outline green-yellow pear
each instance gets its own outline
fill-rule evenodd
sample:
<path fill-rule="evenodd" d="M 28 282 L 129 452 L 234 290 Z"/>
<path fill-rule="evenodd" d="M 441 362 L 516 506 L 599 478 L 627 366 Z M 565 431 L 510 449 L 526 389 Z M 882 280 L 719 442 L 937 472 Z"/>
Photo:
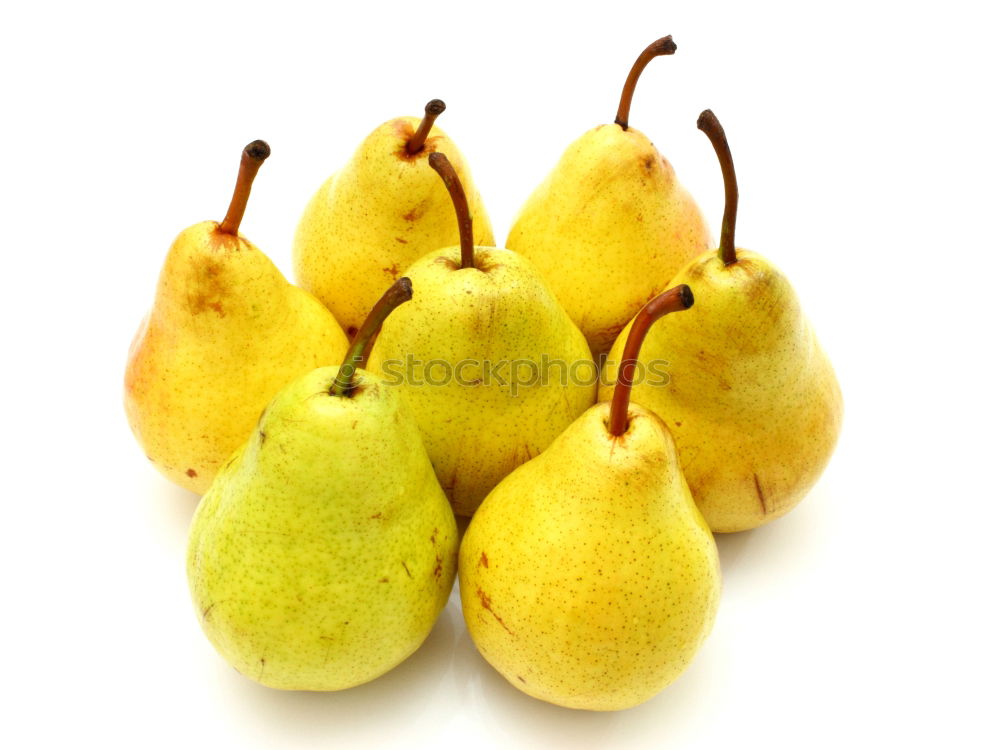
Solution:
<path fill-rule="evenodd" d="M 459 579 L 463 613 L 470 634 L 482 656 L 515 687 L 541 700 L 576 709 L 615 710 L 632 707 L 656 695 L 686 668 L 712 627 L 719 600 L 721 583 L 718 554 L 712 534 L 696 508 L 682 474 L 670 434 L 657 415 L 628 401 L 632 369 L 626 365 L 621 371 L 614 402 L 596 404 L 571 424 L 542 454 L 515 470 L 489 494 L 471 521 L 459 550 Z M 646 329 L 661 315 L 692 305 L 691 290 L 680 286 L 653 299 L 641 311 L 630 342 L 636 353 Z"/>
<path fill-rule="evenodd" d="M 726 187 L 726 205 L 719 251 L 702 254 L 679 272 L 671 284 L 689 284 L 700 302 L 689 315 L 671 317 L 651 333 L 640 364 L 654 376 L 635 386 L 633 399 L 660 415 L 674 435 L 685 476 L 700 510 L 714 532 L 730 532 L 753 528 L 783 515 L 793 508 L 816 482 L 835 448 L 842 420 L 842 398 L 836 376 L 787 278 L 762 256 L 733 245 L 738 192 L 731 154 L 719 120 L 707 109 L 697 123 L 710 136 L 722 164 Z M 604 378 L 622 355 L 627 328 L 610 353 Z M 602 384 L 601 398 L 610 397 L 610 389 Z M 669 379 L 654 374 L 669 369 Z"/>
<path fill-rule="evenodd" d="M 416 286 L 413 301 L 387 321 L 371 353 L 371 368 L 399 383 L 415 415 L 437 475 L 457 514 L 470 517 L 488 492 L 511 470 L 541 452 L 563 429 L 596 400 L 596 369 L 584 339 L 528 260 L 508 250 L 473 245 L 472 221 L 459 178 L 443 153 L 431 154 L 430 165 L 441 174 L 453 198 L 461 229 L 461 246 L 440 249 L 418 260 L 406 272 Z"/>
<path fill-rule="evenodd" d="M 427 158 L 438 151 L 447 155 L 469 191 L 472 213 L 476 221 L 476 242 L 486 245 L 494 244 L 489 219 L 463 156 L 450 138 L 434 125 L 434 120 L 446 108 L 443 101 L 435 99 L 426 105 L 424 118 L 400 117 L 381 124 L 360 145 L 348 164 L 325 181 L 309 202 L 297 228 L 293 245 L 294 273 L 298 283 L 321 299 L 351 336 L 386 286 L 398 277 L 405 268 L 425 254 L 458 241 L 452 206 L 438 179 L 426 167 Z"/>
<path fill-rule="evenodd" d="M 623 327 L 651 297 L 655 296 L 685 263 L 710 247 L 710 232 L 696 204 L 676 178 L 673 168 L 644 134 L 629 126 L 628 116 L 635 85 L 642 70 L 654 56 L 672 54 L 677 49 L 670 35 L 649 45 L 636 60 L 624 87 L 615 124 L 596 126 L 570 145 L 552 171 L 525 202 L 514 222 L 505 246 L 530 258 L 563 306 L 584 334 L 595 356 L 606 353 Z"/>
<path fill-rule="evenodd" d="M 187 561 L 189 586 L 203 630 L 219 653 L 242 674 L 272 688 L 299 690 L 339 690 L 372 680 L 404 660 L 422 644 L 447 600 L 454 580 L 458 539 L 455 521 L 422 445 L 418 429 L 397 390 L 363 369 L 361 352 L 385 314 L 410 296 L 409 281 L 403 278 L 392 287 L 363 326 L 342 368 L 321 368 L 304 375 L 280 391 L 262 416 L 258 428 L 219 474 L 198 507 L 191 527 Z"/>
<path fill-rule="evenodd" d="M 255 141 L 245 148 L 232 201 L 223 222 L 206 221 L 183 230 L 171 246 L 161 272 L 153 305 L 132 341 L 126 366 L 124 401 L 129 424 L 151 463 L 171 481 L 201 495 L 206 491 L 223 462 L 246 440 L 266 403 L 289 381 L 320 366 L 340 363 L 348 347 L 347 338 L 332 315 L 313 296 L 289 283 L 273 263 L 238 231 L 256 172 L 271 151 L 264 141 Z"/>

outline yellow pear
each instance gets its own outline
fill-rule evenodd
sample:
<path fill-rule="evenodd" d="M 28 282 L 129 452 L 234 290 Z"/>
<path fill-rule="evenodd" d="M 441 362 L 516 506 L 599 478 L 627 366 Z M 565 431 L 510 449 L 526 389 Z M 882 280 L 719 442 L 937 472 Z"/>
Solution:
<path fill-rule="evenodd" d="M 460 181 L 444 154 L 432 154 L 430 165 L 440 172 L 453 197 L 461 231 L 461 246 L 440 249 L 418 260 L 406 272 L 416 287 L 413 301 L 387 321 L 371 353 L 371 368 L 399 384 L 417 420 L 437 475 L 457 514 L 470 517 L 484 497 L 506 474 L 544 449 L 576 417 L 595 402 L 597 371 L 584 339 L 528 260 L 508 250 L 474 245 L 472 222 Z"/>
<path fill-rule="evenodd" d="M 433 124 L 436 118 L 445 108 L 443 101 L 434 99 L 426 105 L 424 118 L 400 117 L 381 124 L 360 145 L 349 162 L 322 185 L 309 202 L 297 228 L 293 245 L 294 273 L 298 283 L 321 299 L 351 336 L 386 286 L 394 281 L 413 262 L 431 251 L 458 242 L 452 206 L 438 179 L 427 168 L 427 158 L 438 151 L 447 155 L 469 191 L 471 210 L 477 225 L 476 242 L 487 245 L 494 243 L 489 220 L 463 156 L 449 137 Z"/>
<path fill-rule="evenodd" d="M 313 296 L 290 284 L 272 262 L 238 232 L 255 174 L 270 152 L 266 143 L 257 140 L 244 149 L 235 192 L 224 222 L 205 221 L 183 230 L 171 246 L 160 275 L 154 303 L 131 344 L 126 367 L 124 401 L 129 424 L 151 463 L 171 481 L 201 495 L 205 492 L 222 463 L 246 440 L 263 408 L 284 384 L 317 367 L 340 362 L 347 348 L 347 338 L 331 314 Z"/>
<path fill-rule="evenodd" d="M 470 635 L 484 658 L 515 687 L 536 698 L 571 708 L 597 710 L 627 709 L 653 697 L 685 670 L 712 627 L 719 600 L 721 583 L 718 553 L 711 533 L 697 510 L 681 472 L 671 436 L 657 415 L 628 401 L 631 371 L 624 367 L 613 403 L 598 403 L 578 418 L 540 455 L 514 471 L 491 492 L 472 519 L 459 550 L 459 579 L 463 613 Z M 632 346 L 637 350 L 647 327 L 666 312 L 685 309 L 694 303 L 689 289 L 680 286 L 653 299 L 639 314 L 642 324 L 633 328 Z"/>
<path fill-rule="evenodd" d="M 187 558 L 190 590 L 203 630 L 220 654 L 241 673 L 269 687 L 294 690 L 339 690 L 374 679 L 405 659 L 423 642 L 447 600 L 454 580 L 458 539 L 455 521 L 423 448 L 417 427 L 396 390 L 364 370 L 360 353 L 382 318 L 411 294 L 406 278 L 399 280 L 373 312 L 342 368 L 321 368 L 300 377 L 279 392 L 260 419 L 259 427 L 224 467 L 201 502 L 192 523 Z"/>
<path fill-rule="evenodd" d="M 697 124 L 712 140 L 722 165 L 726 184 L 726 206 L 719 251 L 702 254 L 679 272 L 671 283 L 690 285 L 700 304 L 688 315 L 671 317 L 650 334 L 640 363 L 648 378 L 635 386 L 633 399 L 655 412 L 665 421 L 675 438 L 685 476 L 700 510 L 714 532 L 730 532 L 753 528 L 789 512 L 817 481 L 835 448 L 842 420 L 842 398 L 836 376 L 787 278 L 761 255 L 734 246 L 734 233 L 738 193 L 732 159 L 721 125 L 710 111 L 705 111 Z M 604 380 L 622 355 L 627 328 L 609 354 Z M 602 383 L 600 398 L 608 398 L 612 391 Z"/>
<path fill-rule="evenodd" d="M 563 306 L 584 334 L 595 356 L 606 353 L 620 331 L 648 299 L 656 295 L 685 263 L 710 247 L 710 232 L 696 204 L 676 178 L 673 168 L 644 134 L 629 126 L 628 118 L 632 95 L 640 73 L 654 56 L 672 54 L 677 49 L 670 35 L 649 45 L 637 59 L 625 83 L 615 124 L 596 126 L 570 145 L 550 174 L 534 191 L 516 216 L 505 246 L 530 258 Z"/>

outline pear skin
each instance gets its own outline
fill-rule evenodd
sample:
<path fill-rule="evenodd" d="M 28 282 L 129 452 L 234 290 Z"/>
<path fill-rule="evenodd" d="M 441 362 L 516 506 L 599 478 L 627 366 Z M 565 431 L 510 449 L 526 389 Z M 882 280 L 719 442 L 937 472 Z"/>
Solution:
<path fill-rule="evenodd" d="M 803 498 L 818 479 L 835 449 L 842 420 L 843 402 L 836 376 L 787 278 L 761 255 L 737 248 L 738 262 L 726 266 L 715 252 L 706 253 L 683 269 L 670 284 L 689 284 L 699 304 L 683 315 L 668 317 L 649 332 L 640 360 L 647 371 L 654 360 L 664 363 L 668 378 L 653 377 L 633 386 L 632 399 L 660 416 L 673 434 L 685 476 L 699 508 L 714 532 L 749 530 L 786 514 Z M 621 357 L 629 325 L 609 353 L 599 393 L 601 401 L 611 397 L 613 371 Z"/>
<path fill-rule="evenodd" d="M 353 334 L 381 293 L 415 261 L 433 250 L 457 243 L 459 236 L 449 195 L 426 162 L 430 154 L 437 152 L 446 153 L 468 189 L 471 211 L 476 223 L 476 243 L 494 245 L 490 222 L 464 157 L 449 137 L 436 126 L 431 127 L 422 148 L 415 155 L 408 152 L 407 145 L 421 125 L 420 118 L 402 117 L 384 122 L 362 142 L 348 163 L 321 186 L 307 205 L 297 229 L 293 245 L 294 275 L 299 284 L 317 296 L 332 312 L 349 334 Z"/>
<path fill-rule="evenodd" d="M 454 580 L 458 539 L 455 521 L 421 443 L 420 434 L 398 392 L 363 370 L 355 371 L 355 386 L 349 398 L 330 393 L 338 368 L 320 368 L 298 379 L 279 392 L 249 439 L 224 467 L 199 505 L 192 523 L 186 563 L 192 599 L 204 632 L 221 655 L 242 674 L 269 687 L 290 690 L 340 690 L 374 679 L 405 659 L 423 642 L 448 598 Z"/>
<path fill-rule="evenodd" d="M 566 707 L 593 710 L 618 710 L 641 704 L 662 690 L 687 667 L 711 628 L 719 602 L 721 581 L 718 554 L 712 535 L 694 504 L 678 464 L 670 435 L 658 417 L 640 406 L 628 406 L 628 428 L 620 437 L 608 433 L 609 404 L 601 403 L 584 412 L 540 455 L 515 470 L 489 494 L 470 523 L 459 550 L 459 577 L 463 612 L 470 635 L 484 658 L 518 689 L 537 698 Z"/>
<path fill-rule="evenodd" d="M 710 234 L 698 206 L 676 178 L 673 168 L 643 133 L 611 124 L 596 127 L 571 144 L 548 177 L 538 186 L 516 217 L 505 246 L 530 258 L 569 315 L 584 334 L 595 356 L 606 353 L 619 333 L 645 302 L 665 288 L 673 275 L 687 262 L 712 246 Z"/>
<path fill-rule="evenodd" d="M 470 517 L 482 500 L 505 475 L 546 448 L 557 435 L 596 400 L 596 371 L 585 340 L 525 257 L 504 249 L 475 247 L 475 268 L 461 268 L 461 248 L 452 246 L 427 255 L 405 271 L 414 286 L 414 299 L 387 320 L 371 351 L 370 370 L 399 385 L 419 425 L 434 468 L 457 514 Z"/>
<path fill-rule="evenodd" d="M 130 427 L 150 461 L 169 480 L 200 495 L 206 491 L 220 466 L 250 434 L 259 415 L 276 392 L 294 378 L 321 366 L 340 363 L 347 349 L 347 338 L 331 314 L 314 297 L 289 283 L 269 259 L 242 235 L 221 230 L 219 222 L 205 221 L 182 231 L 171 246 L 162 269 L 152 309 L 140 326 L 129 350 L 124 381 L 124 404 Z M 237 227 L 250 185 L 238 182 L 237 193 L 246 188 L 235 222 Z"/>

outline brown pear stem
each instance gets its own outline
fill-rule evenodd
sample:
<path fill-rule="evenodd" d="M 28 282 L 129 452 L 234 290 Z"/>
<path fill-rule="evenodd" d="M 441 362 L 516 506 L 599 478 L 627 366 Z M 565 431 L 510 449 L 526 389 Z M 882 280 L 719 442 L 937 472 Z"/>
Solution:
<path fill-rule="evenodd" d="M 417 129 L 406 145 L 406 150 L 408 154 L 413 155 L 418 153 L 423 149 L 426 139 L 437 117 L 446 110 L 446 104 L 441 99 L 434 99 L 425 104 L 425 113 L 423 118 Z"/>
<path fill-rule="evenodd" d="M 261 165 L 270 155 L 270 148 L 264 140 L 255 140 L 246 146 L 243 151 L 237 181 L 231 201 L 225 217 L 218 227 L 218 231 L 228 234 L 237 235 L 247 204 L 254 179 Z"/>
<path fill-rule="evenodd" d="M 725 206 L 720 239 L 719 256 L 725 266 L 737 262 L 734 237 L 738 200 L 738 190 L 733 159 L 725 132 L 720 122 L 711 110 L 704 110 L 699 117 L 696 125 L 711 139 L 722 169 L 725 188 Z"/>
<path fill-rule="evenodd" d="M 371 344 L 388 316 L 395 308 L 412 298 L 412 285 L 409 277 L 401 277 L 389 288 L 371 310 L 352 341 L 346 356 L 328 392 L 332 396 L 350 397 L 354 387 L 353 379 L 356 370 L 365 368 L 371 348 Z"/>
<path fill-rule="evenodd" d="M 435 152 L 428 157 L 429 164 L 442 178 L 448 190 L 455 208 L 459 226 L 461 251 L 461 268 L 474 268 L 473 228 L 471 216 L 466 195 L 463 187 L 453 166 L 445 155 L 440 152 Z"/>
<path fill-rule="evenodd" d="M 660 318 L 669 313 L 689 309 L 694 303 L 694 298 L 690 287 L 684 283 L 661 293 L 647 302 L 634 319 L 624 348 L 610 408 L 610 416 L 607 430 L 614 436 L 620 436 L 626 431 L 628 424 L 628 408 L 635 369 L 642 344 L 650 327 Z"/>
<path fill-rule="evenodd" d="M 663 55 L 672 55 L 676 50 L 676 44 L 672 41 L 672 36 L 668 35 L 655 41 L 645 48 L 636 60 L 629 73 L 623 88 L 615 122 L 624 130 L 628 130 L 628 122 L 632 98 L 638 80 L 646 65 L 655 57 Z"/>

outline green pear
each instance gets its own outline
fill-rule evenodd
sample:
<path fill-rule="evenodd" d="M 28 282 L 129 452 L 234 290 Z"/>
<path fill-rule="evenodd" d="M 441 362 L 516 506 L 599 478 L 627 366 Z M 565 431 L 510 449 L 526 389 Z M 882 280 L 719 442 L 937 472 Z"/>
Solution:
<path fill-rule="evenodd" d="M 174 241 L 163 265 L 153 306 L 134 337 L 126 365 L 124 402 L 129 424 L 151 463 L 171 481 L 201 495 L 206 491 L 219 468 L 251 432 L 260 412 L 277 391 L 291 380 L 320 366 L 340 363 L 348 347 L 347 337 L 329 312 L 315 297 L 292 285 L 257 247 L 238 232 L 255 174 L 271 151 L 264 141 L 256 141 L 245 147 L 233 199 L 223 222 L 205 221 L 184 230 Z"/>
<path fill-rule="evenodd" d="M 542 453 L 510 474 L 485 499 L 466 531 L 459 553 L 459 579 L 463 613 L 470 635 L 483 657 L 515 687 L 537 698 L 573 709 L 623 710 L 653 697 L 685 670 L 712 627 L 720 596 L 720 566 L 714 538 L 695 506 L 683 476 L 669 431 L 655 414 L 628 401 L 632 369 L 623 366 L 614 402 L 597 404 L 580 416 Z M 643 324 L 633 327 L 633 348 L 636 352 L 649 325 L 666 312 L 685 309 L 694 303 L 689 289 L 680 286 L 653 299 L 639 314 Z"/>
<path fill-rule="evenodd" d="M 709 525 L 716 532 L 746 531 L 791 511 L 817 481 L 834 450 L 842 423 L 843 401 L 835 373 L 787 278 L 760 254 L 734 247 L 734 233 L 738 192 L 731 154 L 721 126 L 710 110 L 700 116 L 698 126 L 711 137 L 723 167 L 726 185 L 726 207 L 719 251 L 703 253 L 679 272 L 671 284 L 689 284 L 700 302 L 690 315 L 672 317 L 652 332 L 643 351 L 642 366 L 649 373 L 657 362 L 669 369 L 669 379 L 653 377 L 635 387 L 633 399 L 658 414 L 672 431 L 691 492 Z M 609 355 L 605 376 L 621 357 L 628 329 L 624 330 Z M 610 388 L 602 386 L 601 398 L 610 397 Z"/>
<path fill-rule="evenodd" d="M 477 228 L 476 242 L 490 246 L 494 242 L 489 219 L 463 156 L 450 138 L 434 125 L 435 118 L 446 108 L 443 101 L 434 99 L 426 105 L 424 119 L 401 117 L 383 123 L 362 142 L 350 160 L 341 170 L 326 180 L 309 202 L 297 228 L 293 245 L 294 272 L 296 281 L 319 298 L 331 311 L 351 336 L 386 286 L 394 281 L 413 261 L 434 250 L 458 242 L 451 204 L 438 179 L 426 167 L 427 157 L 436 152 L 446 153 L 468 188 Z"/>
<path fill-rule="evenodd" d="M 673 168 L 644 134 L 629 125 L 628 118 L 632 96 L 639 75 L 652 57 L 674 53 L 676 47 L 670 35 L 651 44 L 637 59 L 625 83 L 615 124 L 596 126 L 570 145 L 554 168 L 523 205 L 512 226 L 505 246 L 530 258 L 563 306 L 584 334 L 595 356 L 606 353 L 620 331 L 648 299 L 656 295 L 685 263 L 710 247 L 710 232 L 696 204 L 676 178 Z"/>
<path fill-rule="evenodd" d="M 541 452 L 563 429 L 596 400 L 596 370 L 583 337 L 527 259 L 508 250 L 473 245 L 472 222 L 459 178 L 443 154 L 432 154 L 430 164 L 440 172 L 453 197 L 461 231 L 461 246 L 440 249 L 416 261 L 406 272 L 416 286 L 413 301 L 387 321 L 370 355 L 373 370 L 392 377 L 400 384 L 418 422 L 433 465 L 457 515 L 471 516 L 487 493 L 511 470 Z"/>
<path fill-rule="evenodd" d="M 342 368 L 319 368 L 295 380 L 276 395 L 251 437 L 231 458 L 199 505 L 191 527 L 187 561 L 189 586 L 203 630 L 219 653 L 242 674 L 272 688 L 302 690 L 341 690 L 376 678 L 412 654 L 428 635 L 453 586 L 458 536 L 454 518 L 421 443 L 419 431 L 397 390 L 363 369 L 362 350 L 387 312 L 411 295 L 408 278 L 393 286 L 362 328 Z"/>

